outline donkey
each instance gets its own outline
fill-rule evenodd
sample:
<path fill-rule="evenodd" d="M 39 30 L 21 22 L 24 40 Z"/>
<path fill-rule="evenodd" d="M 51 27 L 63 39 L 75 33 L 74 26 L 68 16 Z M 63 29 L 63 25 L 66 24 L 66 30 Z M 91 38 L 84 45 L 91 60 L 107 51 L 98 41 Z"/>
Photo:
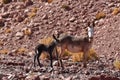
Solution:
<path fill-rule="evenodd" d="M 41 67 L 41 64 L 40 64 L 39 58 L 42 52 L 44 52 L 44 51 L 47 52 L 49 55 L 50 56 L 50 66 L 51 66 L 51 68 L 53 68 L 53 64 L 52 63 L 53 63 L 53 57 L 52 57 L 54 52 L 54 50 L 56 54 L 56 57 L 59 57 L 57 56 L 58 54 L 57 54 L 57 49 L 56 49 L 56 46 L 58 41 L 53 40 L 49 45 L 45 45 L 45 44 L 40 44 L 35 47 L 35 52 L 36 53 L 34 57 L 34 67 L 35 67 L 35 63 L 37 58 L 37 60 L 39 67 Z M 58 58 L 57 59 L 58 59 Z"/>
<path fill-rule="evenodd" d="M 80 51 L 84 52 L 83 57 L 83 67 L 87 67 L 87 62 L 86 64 L 87 58 L 87 56 L 88 52 L 92 45 L 93 41 L 93 34 L 94 30 L 93 32 L 94 23 L 92 23 L 90 24 L 89 22 L 88 27 L 88 33 L 86 37 L 85 35 L 82 39 L 80 36 L 80 38 L 69 35 L 65 35 L 61 37 L 59 37 L 59 38 L 54 35 L 53 36 L 54 39 L 58 42 L 57 45 L 57 46 L 61 47 L 61 52 L 58 56 L 61 67 L 64 68 L 61 58 L 65 51 L 65 49 L 66 49 L 71 52 L 75 53 L 78 52 L 82 52 Z"/>

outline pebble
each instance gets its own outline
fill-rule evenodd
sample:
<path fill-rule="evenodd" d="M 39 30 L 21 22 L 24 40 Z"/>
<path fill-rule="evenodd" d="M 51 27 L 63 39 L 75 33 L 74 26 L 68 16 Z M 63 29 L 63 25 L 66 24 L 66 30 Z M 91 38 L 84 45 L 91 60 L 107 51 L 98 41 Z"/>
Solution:
<path fill-rule="evenodd" d="M 0 27 L 3 27 L 5 24 L 3 19 L 1 17 L 0 19 Z"/>
<path fill-rule="evenodd" d="M 26 7 L 22 4 L 17 6 L 16 5 L 16 9 L 24 9 Z"/>
<path fill-rule="evenodd" d="M 30 75 L 26 77 L 25 80 L 40 80 L 40 79 L 39 75 Z"/>
<path fill-rule="evenodd" d="M 54 66 L 58 65 L 58 61 L 54 61 L 53 63 L 53 67 Z"/>
<path fill-rule="evenodd" d="M 29 6 L 34 4 L 33 3 L 32 0 L 25 0 L 25 6 Z"/>
<path fill-rule="evenodd" d="M 22 22 L 24 20 L 22 16 L 20 14 L 16 19 L 17 22 Z"/>
<path fill-rule="evenodd" d="M 108 3 L 108 7 L 114 7 L 114 3 Z"/>
<path fill-rule="evenodd" d="M 19 39 L 23 37 L 24 35 L 24 33 L 22 32 L 17 32 L 15 36 L 16 36 L 17 39 Z"/>
<path fill-rule="evenodd" d="M 71 17 L 69 20 L 70 22 L 74 22 L 75 21 L 75 17 Z"/>
<path fill-rule="evenodd" d="M 2 18 L 9 18 L 7 17 L 11 14 L 8 12 L 3 13 L 1 14 Z"/>
<path fill-rule="evenodd" d="M 70 76 L 64 79 L 65 80 L 72 80 L 72 76 Z"/>
<path fill-rule="evenodd" d="M 86 76 L 87 75 L 90 75 L 90 71 L 85 71 Z"/>
<path fill-rule="evenodd" d="M 33 56 L 35 54 L 32 52 L 27 53 L 30 55 L 28 56 Z"/>
<path fill-rule="evenodd" d="M 50 77 L 47 75 L 42 75 L 41 77 L 40 75 L 40 80 L 50 80 Z"/>
<path fill-rule="evenodd" d="M 25 9 L 24 12 L 25 13 L 31 12 L 30 11 L 29 9 Z"/>
<path fill-rule="evenodd" d="M 7 7 L 2 7 L 1 9 L 1 13 L 3 13 L 9 10 L 8 9 Z"/>
<path fill-rule="evenodd" d="M 48 17 L 45 13 L 45 15 L 43 15 L 42 19 L 48 19 Z"/>
<path fill-rule="evenodd" d="M 95 71 L 94 72 L 95 75 L 100 75 L 102 73 L 98 70 L 97 70 Z"/>
<path fill-rule="evenodd" d="M 80 80 L 80 79 L 79 75 L 74 75 L 76 76 L 73 76 L 72 80 Z"/>

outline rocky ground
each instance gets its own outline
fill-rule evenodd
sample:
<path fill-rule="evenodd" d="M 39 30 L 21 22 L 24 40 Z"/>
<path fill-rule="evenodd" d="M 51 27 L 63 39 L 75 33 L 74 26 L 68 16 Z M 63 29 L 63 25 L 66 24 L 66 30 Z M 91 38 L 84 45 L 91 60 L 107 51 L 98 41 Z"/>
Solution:
<path fill-rule="evenodd" d="M 120 70 L 117 70 L 113 65 L 113 61 L 117 58 L 115 57 L 120 58 L 120 41 L 119 43 L 120 36 L 119 31 L 120 33 L 120 12 L 119 14 L 120 1 L 118 0 L 115 1 L 111 0 L 52 0 L 48 0 L 48 2 L 40 0 L 33 0 L 35 1 L 27 0 L 14 0 L 9 3 L 5 4 L 0 0 L 0 80 L 55 80 L 108 80 L 120 80 Z M 49 60 L 43 61 L 41 63 L 45 65 L 39 69 L 38 65 L 37 68 L 33 67 L 33 63 L 34 49 L 36 45 L 37 45 L 39 40 L 45 37 L 48 37 L 57 32 L 65 33 L 77 36 L 85 35 L 86 27 L 88 21 L 93 21 L 91 20 L 96 19 L 95 24 L 95 29 L 93 47 L 98 55 L 99 55 L 99 60 L 97 61 L 89 61 L 87 65 L 88 65 L 87 69 L 82 68 L 82 62 L 74 63 L 70 59 L 66 60 L 67 59 L 63 60 L 65 68 L 65 70 L 58 69 L 56 65 L 55 66 L 56 60 L 54 63 L 54 72 L 49 72 Z"/>

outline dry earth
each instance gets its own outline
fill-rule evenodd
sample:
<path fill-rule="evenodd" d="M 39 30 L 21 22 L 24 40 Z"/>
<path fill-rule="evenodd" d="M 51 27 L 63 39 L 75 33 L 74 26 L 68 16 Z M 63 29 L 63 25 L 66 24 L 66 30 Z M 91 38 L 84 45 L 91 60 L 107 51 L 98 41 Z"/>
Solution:
<path fill-rule="evenodd" d="M 118 12 L 113 12 L 114 9 L 117 8 L 119 9 L 120 5 L 120 1 L 118 0 L 63 0 L 54 0 L 50 3 L 46 2 L 42 2 L 39 0 L 29 1 L 31 0 L 25 0 L 25 2 L 22 2 L 22 0 L 14 0 L 8 4 L 4 4 L 0 2 L 0 80 L 120 80 L 120 70 L 115 69 L 114 65 L 113 67 L 113 62 L 116 58 L 116 57 L 120 58 L 120 24 L 120 13 Z M 32 66 L 34 53 L 34 49 L 40 39 L 51 36 L 52 34 L 57 32 L 66 33 L 79 36 L 83 35 L 87 32 L 85 32 L 87 21 L 90 21 L 96 18 L 96 14 L 100 12 L 103 13 L 103 18 L 101 18 L 95 21 L 95 29 L 93 47 L 96 51 L 100 58 L 99 61 L 89 61 L 88 63 L 88 67 L 89 68 L 85 69 L 81 67 L 82 62 L 77 63 L 73 63 L 70 59 L 62 61 L 64 62 L 65 70 L 56 69 L 58 68 L 55 64 L 54 67 L 55 71 L 53 73 L 49 72 L 49 60 L 43 61 L 41 62 L 44 66 L 40 68 L 38 67 L 35 68 Z"/>

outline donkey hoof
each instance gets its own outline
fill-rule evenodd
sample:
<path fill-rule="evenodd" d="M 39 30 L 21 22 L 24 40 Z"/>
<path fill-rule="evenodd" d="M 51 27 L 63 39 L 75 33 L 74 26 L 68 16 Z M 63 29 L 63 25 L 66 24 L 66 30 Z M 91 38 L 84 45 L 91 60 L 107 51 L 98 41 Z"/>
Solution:
<path fill-rule="evenodd" d="M 40 64 L 39 66 L 40 68 L 43 67 L 43 64 Z"/>
<path fill-rule="evenodd" d="M 87 64 L 84 64 L 83 67 L 86 68 L 87 68 Z"/>
<path fill-rule="evenodd" d="M 52 72 L 54 69 L 55 68 L 50 68 L 52 67 L 48 68 L 48 72 Z"/>

